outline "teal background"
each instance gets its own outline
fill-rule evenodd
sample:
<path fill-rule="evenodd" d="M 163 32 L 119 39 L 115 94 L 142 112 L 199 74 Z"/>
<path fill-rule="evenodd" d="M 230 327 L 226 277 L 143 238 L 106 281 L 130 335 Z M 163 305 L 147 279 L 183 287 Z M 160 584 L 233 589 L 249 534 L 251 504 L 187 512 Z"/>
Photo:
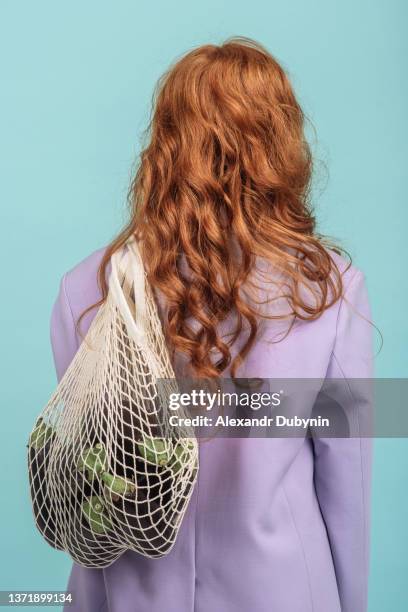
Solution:
<path fill-rule="evenodd" d="M 312 133 L 316 157 L 328 166 L 328 177 L 319 162 L 315 198 L 322 229 L 339 238 L 366 274 L 375 322 L 384 336 L 384 345 L 377 359 L 377 376 L 407 377 L 407 207 L 405 175 L 408 143 L 406 112 L 408 107 L 407 70 L 406 2 L 394 0 L 311 0 L 261 1 L 151 2 L 90 0 L 83 2 L 0 0 L 0 108 L 1 160 L 0 198 L 2 213 L 2 360 L 0 472 L 1 483 L 0 524 L 0 589 L 64 589 L 71 563 L 68 557 L 51 549 L 34 529 L 26 484 L 25 443 L 34 420 L 56 383 L 49 339 L 49 318 L 62 273 L 113 238 L 125 218 L 125 199 L 129 178 L 139 147 L 139 137 L 146 124 L 154 83 L 170 61 L 197 44 L 220 41 L 237 34 L 253 37 L 266 45 L 288 70 L 303 107 L 317 129 L 317 142 Z M 407 561 L 408 529 L 407 440 L 380 440 L 376 442 L 373 506 L 372 564 L 369 612 L 408 610 Z"/>

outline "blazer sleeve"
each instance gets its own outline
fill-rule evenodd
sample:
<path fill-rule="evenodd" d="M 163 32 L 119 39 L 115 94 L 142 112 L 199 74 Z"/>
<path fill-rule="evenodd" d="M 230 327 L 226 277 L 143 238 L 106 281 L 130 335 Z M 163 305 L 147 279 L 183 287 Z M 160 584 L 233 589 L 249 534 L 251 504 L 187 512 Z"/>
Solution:
<path fill-rule="evenodd" d="M 66 288 L 66 275 L 64 275 L 60 282 L 59 291 L 52 309 L 50 325 L 50 337 L 57 377 L 58 381 L 60 381 L 68 367 L 79 347 L 79 343 L 75 327 L 75 323 Z"/>
<path fill-rule="evenodd" d="M 332 552 L 339 592 L 342 612 L 366 612 L 367 606 L 369 555 L 370 502 L 372 450 L 372 441 L 371 437 L 325 438 L 320 437 L 313 440 L 315 460 L 315 487 L 323 518 L 325 522 Z M 357 423 L 371 421 L 372 402 L 369 384 L 360 384 L 360 379 L 372 379 L 373 373 L 372 326 L 370 309 L 364 276 L 358 269 L 349 282 L 339 307 L 335 341 L 326 378 L 357 379 L 359 393 L 350 391 L 345 409 Z"/>

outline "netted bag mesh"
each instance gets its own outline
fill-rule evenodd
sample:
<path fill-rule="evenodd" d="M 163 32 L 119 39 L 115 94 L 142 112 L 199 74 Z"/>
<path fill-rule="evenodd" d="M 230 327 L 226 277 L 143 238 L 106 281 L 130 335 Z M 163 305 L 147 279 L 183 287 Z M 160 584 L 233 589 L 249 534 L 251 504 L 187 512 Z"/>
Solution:
<path fill-rule="evenodd" d="M 78 351 L 52 396 L 37 420 L 28 442 L 28 466 L 32 507 L 37 527 L 49 544 L 58 549 L 67 551 L 74 560 L 85 567 L 105 567 L 111 564 L 126 550 L 130 549 L 149 557 L 160 557 L 168 552 L 174 543 L 197 476 L 198 466 L 198 446 L 193 431 L 169 426 L 168 395 L 179 391 L 168 353 L 154 297 L 147 281 L 136 242 L 133 238 L 112 256 L 108 297 L 98 311 Z"/>

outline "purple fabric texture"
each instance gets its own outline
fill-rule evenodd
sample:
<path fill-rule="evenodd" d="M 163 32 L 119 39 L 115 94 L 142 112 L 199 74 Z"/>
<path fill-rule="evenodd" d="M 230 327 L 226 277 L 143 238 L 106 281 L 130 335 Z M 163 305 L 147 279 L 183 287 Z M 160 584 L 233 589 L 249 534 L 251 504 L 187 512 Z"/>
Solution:
<path fill-rule="evenodd" d="M 174 547 L 168 555 L 159 559 L 149 559 L 129 550 L 105 570 L 86 569 L 73 562 L 68 587 L 77 603 L 66 609 L 72 612 L 325 612 L 364 612 L 367 608 L 371 464 L 371 441 L 367 439 L 312 439 L 308 438 L 252 439 L 219 439 L 201 443 L 199 477 Z M 344 273 L 345 297 L 327 310 L 318 320 L 301 324 L 279 343 L 270 343 L 274 322 L 263 323 L 257 340 L 239 376 L 274 378 L 372 377 L 372 330 L 368 298 L 363 274 L 352 266 Z M 82 339 L 75 330 L 74 322 L 85 308 L 100 298 L 96 273 L 105 249 L 99 249 L 63 276 L 51 319 L 51 339 L 58 380 L 62 377 Z M 85 316 L 82 329 L 86 332 L 95 313 L 96 308 Z M 360 402 L 350 399 L 355 410 L 365 410 L 364 398 Z M 346 264 L 339 256 L 332 254 L 341 268 Z"/>

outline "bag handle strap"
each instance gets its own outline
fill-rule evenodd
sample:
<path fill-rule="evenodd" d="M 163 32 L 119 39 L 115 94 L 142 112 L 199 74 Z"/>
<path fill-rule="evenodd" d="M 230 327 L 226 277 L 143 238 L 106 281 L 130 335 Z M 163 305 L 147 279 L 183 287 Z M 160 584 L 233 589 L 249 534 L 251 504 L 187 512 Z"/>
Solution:
<path fill-rule="evenodd" d="M 125 244 L 123 248 L 114 252 L 111 258 L 111 272 L 109 282 L 109 289 L 111 292 L 130 332 L 133 333 L 135 341 L 145 345 L 146 339 L 146 298 L 145 275 L 143 263 L 140 254 L 135 238 L 132 236 Z M 127 301 L 123 293 L 123 289 L 120 280 L 119 275 L 125 276 L 129 281 L 134 290 L 135 306 L 135 315 L 132 314 Z"/>

